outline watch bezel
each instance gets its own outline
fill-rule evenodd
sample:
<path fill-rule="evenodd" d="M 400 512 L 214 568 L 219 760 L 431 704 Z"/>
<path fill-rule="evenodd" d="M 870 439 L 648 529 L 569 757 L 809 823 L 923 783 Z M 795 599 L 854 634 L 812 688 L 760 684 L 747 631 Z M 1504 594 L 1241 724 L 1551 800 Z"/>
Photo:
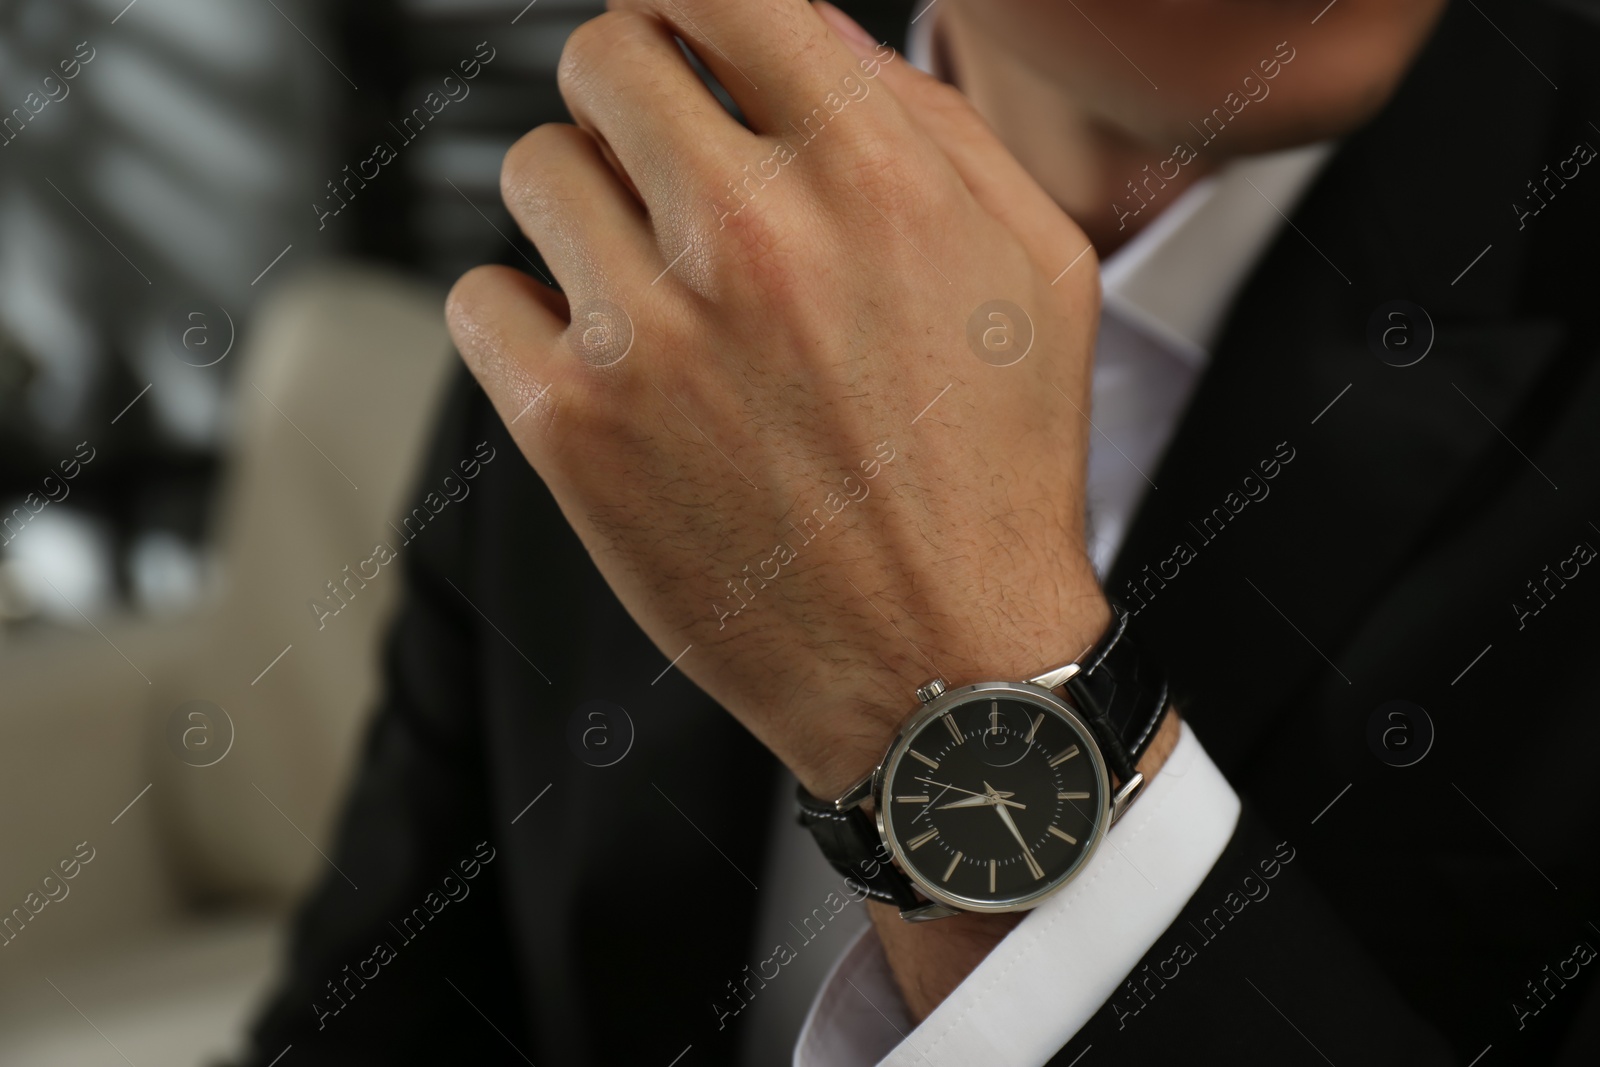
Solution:
<path fill-rule="evenodd" d="M 1099 744 L 1092 730 L 1072 706 L 1054 692 L 1026 682 L 984 682 L 948 690 L 922 707 L 905 723 L 872 777 L 874 817 L 880 839 L 886 844 L 895 863 L 919 893 L 931 901 L 962 911 L 1001 913 L 1031 910 L 1077 877 L 1084 870 L 1111 827 L 1113 785 Z M 1098 802 L 1093 821 L 1096 831 L 1071 867 L 1065 873 L 1034 892 L 999 902 L 978 900 L 945 891 L 925 880 L 908 858 L 891 825 L 884 794 L 912 742 L 927 725 L 956 705 L 964 704 L 981 695 L 1003 693 L 1044 706 L 1067 720 L 1083 739 L 1098 781 Z"/>

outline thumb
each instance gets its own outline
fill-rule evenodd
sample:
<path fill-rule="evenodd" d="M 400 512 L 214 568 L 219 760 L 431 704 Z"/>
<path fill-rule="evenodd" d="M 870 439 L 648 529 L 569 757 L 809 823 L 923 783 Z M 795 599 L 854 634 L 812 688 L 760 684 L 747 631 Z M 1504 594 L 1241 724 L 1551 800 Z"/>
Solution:
<path fill-rule="evenodd" d="M 1021 241 L 1040 267 L 1054 278 L 1061 267 L 1080 258 L 1090 242 L 1009 151 L 961 91 L 902 61 L 882 63 L 878 67 L 880 81 L 888 88 L 922 132 L 943 152 L 977 202 Z M 813 7 L 833 32 L 859 59 L 881 58 L 877 43 L 858 23 L 826 0 L 814 0 Z"/>

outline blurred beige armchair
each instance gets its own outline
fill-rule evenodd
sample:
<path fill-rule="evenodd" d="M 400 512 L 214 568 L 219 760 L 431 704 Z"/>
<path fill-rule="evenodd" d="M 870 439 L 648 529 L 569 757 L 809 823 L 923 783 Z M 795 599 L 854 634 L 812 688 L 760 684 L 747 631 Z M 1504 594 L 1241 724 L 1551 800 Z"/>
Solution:
<path fill-rule="evenodd" d="M 219 503 L 214 568 L 204 609 L 184 619 L 96 618 L 95 626 L 35 634 L 0 647 L 0 916 L 13 916 L 0 946 L 0 1063 L 22 1067 L 123 1063 L 185 1067 L 229 1054 L 273 975 L 286 908 L 311 880 L 328 869 L 333 820 L 366 713 L 375 700 L 380 635 L 401 591 L 399 568 L 387 568 L 320 631 L 308 601 L 392 534 L 388 521 L 409 509 L 421 454 L 453 359 L 442 321 L 442 292 L 364 266 L 321 267 L 288 280 L 261 305 L 235 356 L 236 430 Z M 235 734 L 225 756 L 210 766 L 190 766 L 168 743 L 168 723 L 179 704 L 207 700 L 224 709 Z M 56 867 L 84 841 L 94 856 L 65 881 Z M 204 739 L 221 745 L 226 731 L 218 719 Z"/>

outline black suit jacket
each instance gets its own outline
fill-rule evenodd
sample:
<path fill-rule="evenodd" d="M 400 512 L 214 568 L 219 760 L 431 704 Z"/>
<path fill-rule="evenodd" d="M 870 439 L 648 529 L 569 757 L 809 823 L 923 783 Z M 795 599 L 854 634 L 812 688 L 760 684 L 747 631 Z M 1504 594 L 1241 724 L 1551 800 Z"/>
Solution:
<path fill-rule="evenodd" d="M 1342 144 L 1243 289 L 1107 584 L 1133 607 L 1177 683 L 1187 719 L 1245 802 L 1245 815 L 1219 865 L 1123 987 L 1052 1063 L 1187 1061 L 1241 1063 L 1469 1063 L 1592 1063 L 1600 1044 L 1597 755 L 1600 739 L 1594 684 L 1600 569 L 1584 561 L 1600 543 L 1600 374 L 1596 311 L 1600 167 L 1543 186 L 1540 212 L 1526 184 L 1565 170 L 1579 141 L 1600 148 L 1600 36 L 1588 18 L 1558 8 L 1484 1 L 1453 6 L 1398 93 L 1376 120 Z M 731 1063 L 738 1047 L 711 1007 L 752 960 L 748 941 L 760 895 L 740 873 L 762 870 L 774 761 L 652 646 L 615 600 L 478 390 L 463 377 L 453 389 L 422 484 L 429 487 L 486 441 L 496 452 L 463 501 L 402 548 L 411 589 L 387 647 L 387 685 L 344 816 L 335 859 L 361 890 L 331 872 L 297 918 L 286 980 L 253 1035 L 262 1064 L 292 1043 L 294 1062 L 618 1064 Z M 1378 360 L 1367 339 L 1374 310 L 1400 298 L 1424 307 L 1436 333 L 1426 359 L 1402 369 Z M 636 732 L 626 759 L 599 769 L 574 755 L 573 717 L 596 698 L 625 707 Z M 1378 754 L 1427 741 L 1421 717 L 1389 718 L 1395 699 L 1424 708 L 1434 736 L 1420 763 L 1391 767 Z"/>

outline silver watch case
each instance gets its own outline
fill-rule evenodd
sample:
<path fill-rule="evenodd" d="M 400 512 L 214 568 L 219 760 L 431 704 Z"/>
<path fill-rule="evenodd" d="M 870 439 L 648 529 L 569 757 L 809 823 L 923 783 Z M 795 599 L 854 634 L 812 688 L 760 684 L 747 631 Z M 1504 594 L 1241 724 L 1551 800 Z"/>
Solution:
<path fill-rule="evenodd" d="M 902 918 L 912 921 L 942 918 L 960 911 L 1000 913 L 1030 910 L 1072 881 L 1088 864 L 1102 840 L 1143 785 L 1143 777 L 1137 775 L 1113 794 L 1112 781 L 1095 735 L 1071 705 L 1050 690 L 1028 682 L 985 682 L 949 690 L 931 683 L 918 692 L 933 696 L 904 724 L 878 767 L 841 801 L 855 794 L 864 800 L 869 786 L 874 803 L 876 825 L 882 842 L 886 843 L 897 866 L 930 904 L 902 911 Z M 983 694 L 1003 694 L 1017 700 L 1038 705 L 1063 717 L 1084 737 L 1098 783 L 1099 806 L 1094 819 L 1097 831 L 1071 868 L 1032 893 L 1003 902 L 981 901 L 953 894 L 923 880 L 908 861 L 904 849 L 886 818 L 885 791 L 915 737 L 925 725 L 956 705 Z"/>

